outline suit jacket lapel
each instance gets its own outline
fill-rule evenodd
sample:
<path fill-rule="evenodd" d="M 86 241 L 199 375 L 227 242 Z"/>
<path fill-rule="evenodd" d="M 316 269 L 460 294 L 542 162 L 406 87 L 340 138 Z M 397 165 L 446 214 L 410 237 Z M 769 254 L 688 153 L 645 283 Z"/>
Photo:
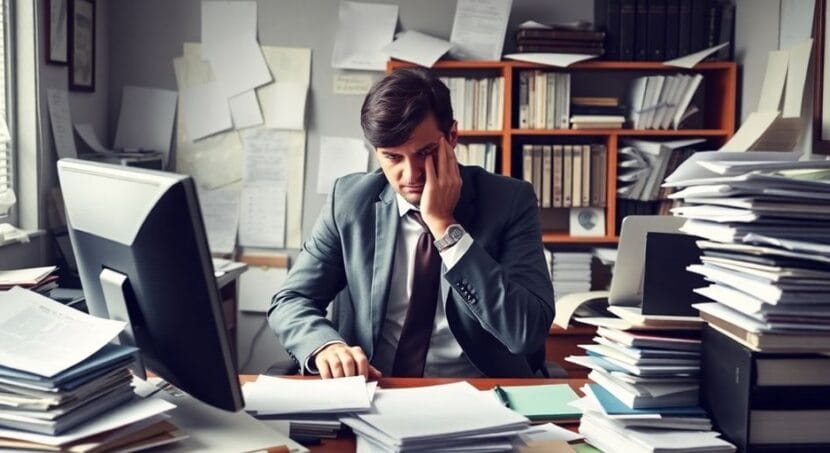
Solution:
<path fill-rule="evenodd" d="M 394 195 L 394 190 L 387 184 L 379 195 L 379 199 L 375 204 L 375 237 L 371 297 L 371 305 L 373 336 L 373 344 L 377 341 L 385 317 L 395 251 L 400 218 Z"/>

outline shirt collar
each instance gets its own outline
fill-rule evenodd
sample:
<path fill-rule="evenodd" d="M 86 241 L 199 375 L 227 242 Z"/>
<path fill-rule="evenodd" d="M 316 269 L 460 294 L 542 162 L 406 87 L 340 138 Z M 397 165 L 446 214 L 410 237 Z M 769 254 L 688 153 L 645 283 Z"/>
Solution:
<path fill-rule="evenodd" d="M 414 206 L 398 193 L 396 191 L 395 196 L 396 194 L 397 205 L 400 217 L 404 217 L 410 210 L 419 211 L 419 208 Z"/>

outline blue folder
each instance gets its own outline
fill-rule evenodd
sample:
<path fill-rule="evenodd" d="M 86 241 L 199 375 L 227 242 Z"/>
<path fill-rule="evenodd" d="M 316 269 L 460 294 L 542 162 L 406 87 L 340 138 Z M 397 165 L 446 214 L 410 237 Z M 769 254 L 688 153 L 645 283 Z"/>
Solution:
<path fill-rule="evenodd" d="M 49 378 L 35 374 L 11 368 L 0 366 L 0 378 L 6 378 L 11 380 L 26 381 L 36 385 L 48 387 L 60 387 L 64 389 L 70 389 L 121 366 L 127 365 L 133 361 L 138 348 L 110 343 L 83 361 Z"/>
<path fill-rule="evenodd" d="M 607 414 L 612 415 L 626 415 L 649 414 L 657 413 L 662 415 L 689 416 L 706 416 L 706 411 L 697 406 L 687 407 L 652 408 L 644 409 L 633 409 L 629 407 L 606 390 L 600 384 L 588 384 L 591 390 Z"/>

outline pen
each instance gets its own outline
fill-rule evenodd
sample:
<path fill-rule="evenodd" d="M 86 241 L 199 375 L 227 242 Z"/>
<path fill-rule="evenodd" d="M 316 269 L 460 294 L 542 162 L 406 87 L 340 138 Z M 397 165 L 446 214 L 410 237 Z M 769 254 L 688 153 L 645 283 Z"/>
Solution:
<path fill-rule="evenodd" d="M 510 405 L 509 398 L 506 392 L 501 387 L 497 385 L 493 389 L 496 395 L 500 401 L 505 407 L 510 408 Z"/>

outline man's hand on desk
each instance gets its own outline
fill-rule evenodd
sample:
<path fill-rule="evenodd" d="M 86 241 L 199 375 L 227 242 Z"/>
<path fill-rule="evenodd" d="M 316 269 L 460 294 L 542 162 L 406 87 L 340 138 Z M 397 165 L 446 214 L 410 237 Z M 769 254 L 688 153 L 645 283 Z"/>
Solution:
<path fill-rule="evenodd" d="M 368 359 L 360 347 L 356 346 L 352 347 L 342 343 L 335 343 L 327 346 L 317 353 L 314 359 L 318 371 L 323 379 L 335 378 L 362 375 L 370 380 L 375 380 L 383 376 L 381 372 L 369 364 Z"/>

